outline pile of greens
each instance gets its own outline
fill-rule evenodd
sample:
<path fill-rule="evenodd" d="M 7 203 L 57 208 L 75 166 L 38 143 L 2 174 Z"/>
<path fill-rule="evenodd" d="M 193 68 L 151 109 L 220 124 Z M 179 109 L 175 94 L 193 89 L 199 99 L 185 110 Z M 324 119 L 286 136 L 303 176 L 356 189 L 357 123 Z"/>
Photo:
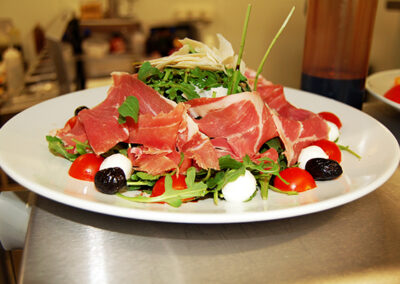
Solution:
<path fill-rule="evenodd" d="M 193 69 L 183 69 L 168 67 L 160 70 L 150 64 L 150 62 L 144 62 L 138 72 L 138 78 L 146 84 L 154 89 L 163 96 L 178 103 L 183 102 L 200 97 L 196 91 L 196 87 L 201 90 L 209 90 L 213 88 L 223 87 L 228 89 L 233 85 L 234 73 L 233 69 L 228 69 L 224 71 L 216 71 L 204 70 L 197 67 Z M 250 88 L 247 82 L 247 78 L 240 73 L 239 82 L 233 92 L 236 93 L 250 91 Z"/>

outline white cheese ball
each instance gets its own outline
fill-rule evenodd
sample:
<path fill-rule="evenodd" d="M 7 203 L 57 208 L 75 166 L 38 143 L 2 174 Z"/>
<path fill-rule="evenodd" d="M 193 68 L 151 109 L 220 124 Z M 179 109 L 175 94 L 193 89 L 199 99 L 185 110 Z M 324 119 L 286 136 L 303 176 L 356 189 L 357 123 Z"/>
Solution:
<path fill-rule="evenodd" d="M 133 167 L 132 163 L 129 158 L 122 154 L 118 153 L 119 154 L 114 154 L 108 157 L 104 160 L 100 166 L 100 170 L 102 170 L 108 168 L 118 167 L 122 169 L 124 172 L 125 176 L 127 180 L 129 179 L 133 171 Z"/>
<path fill-rule="evenodd" d="M 339 129 L 336 124 L 333 123 L 329 121 L 327 121 L 328 127 L 329 127 L 328 140 L 332 141 L 333 142 L 338 138 L 340 134 Z"/>
<path fill-rule="evenodd" d="M 209 90 L 203 90 L 195 86 L 195 89 L 197 93 L 198 93 L 200 97 L 205 97 L 209 98 L 216 97 L 222 97 L 227 95 L 228 89 L 221 86 L 220 87 L 212 88 Z"/>
<path fill-rule="evenodd" d="M 321 158 L 328 159 L 328 155 L 324 152 L 322 148 L 318 146 L 312 145 L 313 146 L 309 146 L 302 149 L 298 158 L 299 166 L 300 168 L 305 169 L 306 164 L 310 159 L 317 158 Z"/>
<path fill-rule="evenodd" d="M 252 196 L 256 189 L 256 178 L 252 175 L 250 171 L 246 170 L 245 175 L 239 176 L 236 180 L 225 185 L 226 186 L 222 189 L 222 193 L 226 201 L 231 202 L 243 202 L 247 200 Z"/>

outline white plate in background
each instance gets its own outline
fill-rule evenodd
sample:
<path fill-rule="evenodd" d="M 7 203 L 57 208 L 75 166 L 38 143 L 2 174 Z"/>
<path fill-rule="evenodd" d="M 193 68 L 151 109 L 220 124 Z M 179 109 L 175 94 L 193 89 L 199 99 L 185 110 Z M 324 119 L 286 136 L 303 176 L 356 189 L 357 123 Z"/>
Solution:
<path fill-rule="evenodd" d="M 397 109 L 400 110 L 400 104 L 388 99 L 384 97 L 385 93 L 394 86 L 394 81 L 396 77 L 400 77 L 400 69 L 395 69 L 393 70 L 389 70 L 375 73 L 367 77 L 366 82 L 366 88 L 368 92 L 376 98 Z"/>

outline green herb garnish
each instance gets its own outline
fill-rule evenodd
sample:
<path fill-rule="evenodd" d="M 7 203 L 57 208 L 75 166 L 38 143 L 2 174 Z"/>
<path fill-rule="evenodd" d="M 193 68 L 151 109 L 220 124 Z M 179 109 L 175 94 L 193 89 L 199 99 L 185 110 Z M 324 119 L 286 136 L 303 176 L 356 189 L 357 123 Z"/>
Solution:
<path fill-rule="evenodd" d="M 261 73 L 266 60 L 271 50 L 277 39 L 280 35 L 286 26 L 293 13 L 295 9 L 295 7 L 292 7 L 292 8 L 284 22 L 273 39 L 270 44 L 256 72 L 256 76 L 255 77 L 253 90 L 255 91 L 257 90 L 257 86 L 258 78 L 260 74 Z"/>
<path fill-rule="evenodd" d="M 46 139 L 48 143 L 48 147 L 51 153 L 55 155 L 61 156 L 67 159 L 72 162 L 80 155 L 78 154 L 72 154 L 67 151 L 73 149 L 73 147 L 66 147 L 61 139 L 57 137 L 48 135 L 47 137 L 46 135 Z"/>
<path fill-rule="evenodd" d="M 251 4 L 249 4 L 247 10 L 245 19 L 244 26 L 242 33 L 241 42 L 238 57 L 233 76 L 233 79 L 228 89 L 228 95 L 235 93 L 235 91 L 239 83 L 239 77 L 241 73 L 240 70 L 240 66 L 243 53 L 244 49 L 248 25 L 251 9 Z"/>
<path fill-rule="evenodd" d="M 139 102 L 137 98 L 133 96 L 128 96 L 118 109 L 119 115 L 118 121 L 121 125 L 122 124 L 126 122 L 126 117 L 130 117 L 133 118 L 136 123 L 138 122 L 139 108 Z"/>
<path fill-rule="evenodd" d="M 179 207 L 182 203 L 184 199 L 199 198 L 204 196 L 208 193 L 206 184 L 202 182 L 196 182 L 195 179 L 196 175 L 194 166 L 188 169 L 186 179 L 185 179 L 187 187 L 186 189 L 178 190 L 173 189 L 172 184 L 172 178 L 170 174 L 165 175 L 165 191 L 162 195 L 154 197 L 139 195 L 141 196 L 129 197 L 119 193 L 116 194 L 121 197 L 130 201 L 139 202 L 149 203 L 158 202 L 165 202 L 174 207 Z"/>

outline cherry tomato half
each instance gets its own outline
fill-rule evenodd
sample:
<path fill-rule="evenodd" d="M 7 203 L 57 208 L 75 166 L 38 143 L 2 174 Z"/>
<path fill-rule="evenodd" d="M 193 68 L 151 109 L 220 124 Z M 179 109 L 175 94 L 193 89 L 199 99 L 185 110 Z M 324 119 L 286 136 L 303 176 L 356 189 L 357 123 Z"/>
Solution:
<path fill-rule="evenodd" d="M 100 166 L 104 159 L 104 158 L 95 154 L 91 153 L 87 153 L 78 157 L 71 165 L 69 171 L 69 175 L 74 178 L 87 181 L 94 181 L 94 178 L 95 174 L 99 171 Z"/>
<path fill-rule="evenodd" d="M 342 124 L 339 118 L 334 114 L 330 112 L 322 112 L 318 113 L 318 115 L 325 120 L 326 120 L 333 123 L 340 129 L 342 126 Z"/>
<path fill-rule="evenodd" d="M 70 118 L 66 123 L 64 127 L 64 128 L 68 126 L 72 129 L 75 125 L 77 121 L 78 117 L 77 119 L 77 116 L 74 116 Z"/>
<path fill-rule="evenodd" d="M 322 139 L 314 142 L 310 145 L 320 146 L 319 147 L 328 155 L 329 159 L 337 161 L 339 163 L 341 163 L 341 153 L 340 149 L 337 144 L 333 142 L 326 139 Z"/>
<path fill-rule="evenodd" d="M 172 185 L 173 189 L 178 190 L 182 190 L 187 188 L 186 182 L 185 180 L 186 176 L 184 175 L 172 175 Z M 154 197 L 162 195 L 165 191 L 165 177 L 161 177 L 156 183 L 153 188 L 151 195 L 151 197 Z M 185 199 L 182 201 L 189 201 L 193 198 L 187 198 L 189 199 Z"/>
<path fill-rule="evenodd" d="M 400 84 L 398 85 L 396 85 L 387 91 L 384 95 L 384 97 L 397 103 L 400 103 Z"/>
<path fill-rule="evenodd" d="M 273 185 L 280 190 L 285 191 L 292 191 L 301 192 L 309 190 L 315 188 L 316 184 L 314 178 L 306 170 L 296 167 L 288 168 L 280 172 L 280 176 L 289 184 L 285 184 L 279 177 L 275 177 Z"/>

